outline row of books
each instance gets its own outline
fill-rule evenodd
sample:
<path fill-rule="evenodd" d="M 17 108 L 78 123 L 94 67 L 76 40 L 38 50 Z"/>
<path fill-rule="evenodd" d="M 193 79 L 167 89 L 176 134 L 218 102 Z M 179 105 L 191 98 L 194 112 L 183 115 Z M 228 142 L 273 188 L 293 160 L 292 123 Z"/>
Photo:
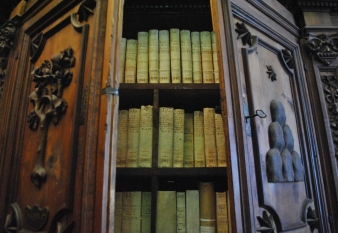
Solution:
<path fill-rule="evenodd" d="M 137 39 L 130 39 L 122 38 L 121 42 L 120 69 L 119 78 L 121 83 L 219 83 L 219 74 L 218 57 L 215 32 L 203 31 L 199 32 L 187 30 L 182 30 L 175 28 L 168 30 L 158 30 L 154 29 L 147 32 L 138 32 Z"/>
<path fill-rule="evenodd" d="M 208 232 L 227 233 L 229 232 L 227 200 L 227 192 L 214 192 L 213 182 L 201 182 L 199 185 L 199 190 L 186 190 L 185 192 L 167 191 L 158 191 L 157 195 L 156 218 L 156 232 L 161 233 L 189 233 Z M 116 192 L 115 198 L 114 227 L 114 233 L 151 233 L 151 192 L 133 191 L 135 192 Z"/>
<path fill-rule="evenodd" d="M 159 114 L 158 137 L 158 162 L 157 166 L 161 168 L 180 167 L 192 168 L 193 167 L 227 167 L 226 161 L 225 140 L 223 126 L 223 122 L 221 114 L 217 114 L 213 108 L 204 108 L 203 111 L 195 111 L 192 113 L 185 113 L 185 109 L 176 109 L 169 107 L 159 107 Z M 153 106 L 150 105 L 139 108 L 132 108 L 128 110 L 119 110 L 118 117 L 117 158 L 117 167 L 152 167 L 153 151 Z"/>

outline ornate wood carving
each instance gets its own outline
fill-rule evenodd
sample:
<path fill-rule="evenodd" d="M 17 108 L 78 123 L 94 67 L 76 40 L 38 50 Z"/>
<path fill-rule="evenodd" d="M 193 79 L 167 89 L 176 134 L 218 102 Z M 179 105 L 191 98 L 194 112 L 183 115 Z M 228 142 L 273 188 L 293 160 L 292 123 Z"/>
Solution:
<path fill-rule="evenodd" d="M 257 216 L 257 219 L 260 225 L 260 227 L 255 230 L 258 232 L 269 233 L 273 233 L 276 228 L 275 225 L 274 220 L 272 215 L 268 215 L 267 211 L 263 211 L 262 218 L 261 216 Z"/>
<path fill-rule="evenodd" d="M 78 21 L 81 22 L 84 20 L 85 21 L 87 21 L 90 14 L 93 14 L 93 10 L 96 6 L 96 1 L 94 0 L 86 0 L 82 2 L 78 9 L 77 13 L 79 16 L 79 17 Z"/>
<path fill-rule="evenodd" d="M 314 207 L 314 203 L 312 199 L 306 198 L 303 203 L 302 217 L 304 222 L 306 222 L 309 226 L 311 230 L 311 232 L 314 232 L 314 230 L 319 228 L 319 220 L 317 216 L 317 214 Z"/>
<path fill-rule="evenodd" d="M 34 63 L 38 58 L 41 54 L 44 48 L 46 41 L 46 39 L 43 33 L 42 32 L 38 34 L 32 39 L 30 50 L 31 62 Z"/>
<path fill-rule="evenodd" d="M 237 22 L 236 25 L 237 29 L 234 30 L 238 33 L 238 35 L 237 39 L 242 39 L 242 42 L 244 46 L 247 44 L 250 46 L 252 46 L 252 37 L 250 31 L 249 31 L 244 23 L 241 23 Z"/>
<path fill-rule="evenodd" d="M 266 66 L 268 70 L 267 73 L 268 73 L 268 77 L 272 82 L 277 80 L 277 76 L 273 69 L 271 65 L 267 65 L 269 66 Z"/>
<path fill-rule="evenodd" d="M 290 51 L 286 49 L 282 49 L 281 51 L 281 55 L 282 55 L 284 61 L 288 67 L 289 69 L 293 69 L 294 65 L 294 59 Z"/>
<path fill-rule="evenodd" d="M 4 228 L 7 233 L 15 233 L 22 229 L 23 227 L 23 220 L 21 211 L 19 205 L 16 203 L 12 203 L 10 206 L 11 209 L 9 214 L 7 215 Z"/>
<path fill-rule="evenodd" d="M 40 229 L 45 225 L 48 218 L 49 209 L 47 208 L 41 208 L 37 205 L 32 206 L 34 207 L 26 206 L 25 211 L 25 216 L 26 222 L 29 228 L 35 231 L 39 230 Z"/>
<path fill-rule="evenodd" d="M 41 137 L 39 143 L 35 167 L 31 175 L 31 179 L 35 186 L 39 188 L 46 181 L 47 175 L 44 165 L 45 152 L 47 140 L 48 126 L 51 121 L 56 125 L 61 117 L 65 112 L 67 108 L 67 102 L 62 97 L 63 89 L 69 85 L 72 79 L 72 72 L 65 69 L 74 67 L 75 63 L 75 59 L 73 55 L 73 51 L 70 47 L 60 52 L 61 53 L 52 57 L 51 61 L 45 60 L 40 67 L 36 69 L 32 72 L 33 80 L 36 84 L 34 91 L 30 95 L 29 97 L 34 107 L 28 117 L 29 126 L 32 130 L 36 130 L 40 122 L 40 127 Z"/>
<path fill-rule="evenodd" d="M 309 51 L 310 55 L 314 55 L 315 56 L 325 65 L 330 65 L 338 56 L 338 35 L 337 33 L 332 35 L 323 34 L 317 35 L 309 33 L 308 33 L 306 37 L 306 40 L 305 45 Z"/>

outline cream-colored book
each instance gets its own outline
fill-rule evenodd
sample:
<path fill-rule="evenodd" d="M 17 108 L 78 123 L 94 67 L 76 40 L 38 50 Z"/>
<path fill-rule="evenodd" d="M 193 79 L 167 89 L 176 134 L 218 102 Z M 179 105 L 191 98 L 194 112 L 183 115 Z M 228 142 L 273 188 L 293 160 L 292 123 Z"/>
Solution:
<path fill-rule="evenodd" d="M 194 144 L 193 125 L 193 119 L 194 117 L 192 113 L 185 113 L 184 120 L 184 167 L 188 167 L 189 168 L 194 167 Z"/>
<path fill-rule="evenodd" d="M 149 65 L 149 57 L 148 53 L 149 49 L 149 36 L 148 32 L 138 32 L 138 38 L 137 67 L 137 83 L 148 83 Z"/>
<path fill-rule="evenodd" d="M 211 34 L 212 51 L 213 59 L 213 65 L 214 77 L 214 81 L 215 83 L 219 83 L 219 71 L 218 56 L 217 43 L 216 39 L 216 35 L 214 31 L 212 31 Z"/>
<path fill-rule="evenodd" d="M 199 190 L 186 190 L 186 225 L 187 233 L 198 233 L 200 229 L 200 219 L 199 200 Z"/>
<path fill-rule="evenodd" d="M 126 44 L 127 40 L 126 38 L 122 38 L 121 40 L 120 47 L 120 64 L 119 77 L 119 81 L 120 83 L 124 83 L 125 81 L 125 68 L 126 52 Z"/>
<path fill-rule="evenodd" d="M 159 81 L 159 31 L 155 29 L 151 29 L 153 30 L 149 30 L 149 82 L 152 83 L 158 83 Z"/>
<path fill-rule="evenodd" d="M 160 107 L 159 110 L 159 131 L 158 152 L 158 167 L 172 167 L 173 165 L 173 139 L 174 134 L 173 131 L 174 119 L 173 108 L 169 107 Z"/>
<path fill-rule="evenodd" d="M 190 30 L 182 30 L 180 31 L 181 49 L 181 55 L 182 83 L 191 83 L 193 82 L 192 69 L 192 54 Z"/>
<path fill-rule="evenodd" d="M 169 31 L 167 30 L 160 30 L 159 33 L 159 82 L 162 83 L 170 83 L 170 50 Z"/>
<path fill-rule="evenodd" d="M 138 163 L 139 145 L 139 141 L 140 121 L 140 109 L 134 108 L 130 108 L 132 109 L 129 109 L 128 132 L 128 138 L 127 159 L 127 167 L 138 167 Z"/>
<path fill-rule="evenodd" d="M 205 145 L 205 149 L 206 167 L 217 167 L 217 158 L 216 145 L 215 124 L 215 112 L 213 108 L 205 108 L 203 109 L 204 117 L 204 129 Z"/>
<path fill-rule="evenodd" d="M 192 53 L 192 57 L 193 75 L 193 82 L 196 83 L 203 83 L 202 68 L 201 52 L 200 33 L 198 32 L 191 32 Z"/>
<path fill-rule="evenodd" d="M 194 167 L 205 167 L 205 148 L 204 142 L 205 144 L 204 137 L 204 123 L 203 112 L 201 111 L 194 111 L 194 132 L 193 130 L 194 136 Z"/>
<path fill-rule="evenodd" d="M 142 199 L 141 218 L 141 233 L 150 233 L 151 231 L 151 192 L 142 192 Z"/>
<path fill-rule="evenodd" d="M 119 167 L 126 167 L 127 158 L 128 140 L 128 125 L 129 111 L 127 110 L 120 110 L 118 114 L 118 128 L 117 135 L 118 133 L 117 140 L 117 153 L 116 166 Z"/>
<path fill-rule="evenodd" d="M 183 167 L 184 151 L 184 109 L 174 109 L 174 140 L 173 159 L 173 167 Z"/>
<path fill-rule="evenodd" d="M 211 39 L 211 33 L 207 31 L 204 31 L 200 32 L 201 52 L 202 63 L 203 79 L 203 83 L 214 83 L 213 64 L 212 50 Z"/>
<path fill-rule="evenodd" d="M 177 192 L 177 202 L 176 200 L 177 208 L 177 215 L 176 213 L 177 221 L 177 233 L 186 233 L 186 209 L 185 196 L 185 192 Z"/>
<path fill-rule="evenodd" d="M 149 105 L 147 106 L 141 106 L 140 115 L 140 120 L 139 147 L 138 166 L 141 167 L 148 167 L 148 168 L 152 167 L 152 154 L 153 126 L 153 106 Z"/>
<path fill-rule="evenodd" d="M 180 30 L 176 28 L 172 28 L 171 30 L 170 28 L 170 50 L 171 70 L 171 77 L 172 83 L 181 83 L 181 65 L 180 46 Z"/>
<path fill-rule="evenodd" d="M 142 193 L 139 191 L 133 191 L 131 192 L 123 192 L 123 196 L 122 201 L 123 205 L 122 210 L 122 232 L 125 233 L 139 233 L 141 230 L 141 203 Z"/>
<path fill-rule="evenodd" d="M 156 232 L 159 233 L 176 233 L 176 192 L 174 191 L 158 191 L 157 198 L 157 205 L 156 226 Z"/>
<path fill-rule="evenodd" d="M 126 52 L 125 71 L 125 83 L 135 83 L 136 81 L 136 76 L 137 68 L 136 70 L 137 62 L 137 40 L 133 39 L 128 39 L 126 43 Z"/>
<path fill-rule="evenodd" d="M 216 114 L 215 112 L 215 129 L 216 139 L 217 157 L 217 161 L 218 167 L 225 167 L 227 166 L 226 161 L 226 156 L 225 141 L 225 137 L 224 132 L 222 115 L 220 114 Z"/>
<path fill-rule="evenodd" d="M 225 192 L 216 192 L 216 217 L 217 229 L 217 233 L 227 233 L 229 232 L 228 227 L 228 217 L 227 210 L 228 212 L 227 203 L 227 193 Z"/>
<path fill-rule="evenodd" d="M 123 193 L 121 192 L 115 192 L 115 202 L 114 219 L 114 233 L 122 233 L 122 199 Z"/>
<path fill-rule="evenodd" d="M 213 183 L 209 182 L 201 182 L 199 183 L 200 205 L 200 232 L 207 233 L 215 233 L 216 231 L 216 209 L 215 194 L 214 187 Z"/>

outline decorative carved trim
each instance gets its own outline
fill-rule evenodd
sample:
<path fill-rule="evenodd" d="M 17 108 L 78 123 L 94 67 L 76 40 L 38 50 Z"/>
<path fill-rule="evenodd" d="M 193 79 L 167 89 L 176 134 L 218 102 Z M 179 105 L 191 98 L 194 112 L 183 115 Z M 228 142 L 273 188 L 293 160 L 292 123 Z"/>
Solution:
<path fill-rule="evenodd" d="M 42 32 L 38 34 L 32 39 L 32 40 L 30 48 L 30 52 L 31 60 L 30 60 L 33 64 L 38 59 L 42 52 L 44 48 L 46 41 L 46 39 L 43 33 Z"/>
<path fill-rule="evenodd" d="M 266 66 L 268 70 L 267 72 L 268 74 L 268 78 L 271 79 L 272 82 L 277 80 L 276 79 L 277 76 L 273 69 L 271 65 L 267 66 Z"/>
<path fill-rule="evenodd" d="M 289 69 L 293 69 L 294 65 L 294 59 L 290 51 L 286 49 L 282 49 L 281 52 L 282 57 L 285 62 L 287 65 Z"/>
<path fill-rule="evenodd" d="M 313 55 L 317 57 L 323 64 L 328 66 L 329 65 L 338 57 L 338 35 L 337 33 L 332 35 L 323 34 L 317 35 L 309 33 L 308 33 L 306 37 L 305 45 L 309 51 L 311 56 L 312 55 Z"/>
<path fill-rule="evenodd" d="M 260 227 L 255 230 L 258 232 L 269 233 L 273 233 L 276 228 L 272 214 L 268 216 L 268 215 L 267 211 L 263 211 L 262 218 L 261 216 L 257 216 L 257 219 L 260 225 Z"/>
<path fill-rule="evenodd" d="M 68 233 L 72 232 L 72 230 L 75 224 L 75 221 L 72 221 L 72 222 L 68 224 L 66 216 L 71 210 L 70 209 L 62 208 L 61 209 L 57 211 L 57 212 L 54 216 L 51 221 L 50 227 L 48 231 L 50 233 Z"/>
<path fill-rule="evenodd" d="M 311 232 L 314 232 L 315 229 L 319 229 L 319 220 L 316 213 L 314 206 L 313 200 L 308 198 L 307 198 L 303 201 L 302 214 L 302 220 L 308 224 L 311 230 Z"/>
<path fill-rule="evenodd" d="M 247 44 L 250 46 L 252 46 L 252 37 L 250 31 L 249 31 L 244 23 L 241 23 L 237 22 L 236 25 L 237 29 L 234 30 L 238 33 L 238 35 L 237 39 L 242 39 L 242 42 L 244 46 Z"/>
<path fill-rule="evenodd" d="M 31 208 L 28 204 L 25 209 L 26 224 L 27 224 L 29 228 L 35 231 L 36 231 L 42 228 L 46 223 L 48 218 L 49 210 L 48 208 L 41 208 L 37 205 L 35 205 L 32 207 Z"/>
<path fill-rule="evenodd" d="M 85 21 L 87 21 L 90 14 L 93 14 L 93 10 L 96 6 L 96 1 L 94 0 L 84 0 L 79 7 L 77 13 L 79 16 L 79 17 L 78 21 L 81 22 L 84 20 Z"/>
<path fill-rule="evenodd" d="M 11 210 L 9 214 L 7 215 L 4 228 L 7 233 L 15 233 L 22 229 L 23 227 L 23 220 L 21 211 L 19 205 L 16 203 L 12 203 L 10 206 Z"/>
<path fill-rule="evenodd" d="M 33 80 L 36 84 L 34 91 L 30 94 L 29 98 L 33 105 L 33 108 L 31 112 L 28 116 L 29 128 L 36 130 L 40 122 L 41 137 L 39 143 L 35 168 L 31 175 L 31 179 L 35 186 L 39 188 L 46 181 L 47 175 L 44 165 L 45 152 L 47 140 L 48 127 L 51 120 L 56 125 L 61 117 L 65 112 L 67 108 L 67 102 L 62 97 L 63 89 L 69 85 L 72 79 L 72 72 L 65 69 L 68 68 L 74 67 L 75 63 L 75 59 L 73 55 L 73 51 L 70 47 L 60 52 L 61 53 L 52 57 L 51 61 L 45 60 L 39 68 L 37 68 L 32 72 Z"/>

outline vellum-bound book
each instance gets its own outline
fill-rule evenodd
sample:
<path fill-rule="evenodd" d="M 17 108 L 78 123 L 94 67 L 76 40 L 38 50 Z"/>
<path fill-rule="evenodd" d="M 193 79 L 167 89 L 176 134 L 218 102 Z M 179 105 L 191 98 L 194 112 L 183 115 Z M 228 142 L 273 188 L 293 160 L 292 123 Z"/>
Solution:
<path fill-rule="evenodd" d="M 203 116 L 203 112 L 201 111 L 194 111 L 194 132 L 193 130 L 194 138 L 194 166 L 197 167 L 205 167 L 205 148 L 204 142 L 205 144 L 204 137 L 204 125 L 203 120 L 204 122 Z"/>
<path fill-rule="evenodd" d="M 157 205 L 156 226 L 156 232 L 159 233 L 176 233 L 176 192 L 174 191 L 158 191 L 157 198 Z"/>
<path fill-rule="evenodd" d="M 222 115 L 220 114 L 216 114 L 215 112 L 215 129 L 216 139 L 217 157 L 217 161 L 218 167 L 225 167 L 227 166 L 226 161 L 225 141 L 225 137 L 224 132 Z"/>
<path fill-rule="evenodd" d="M 136 78 L 137 54 L 137 40 L 132 39 L 128 39 L 126 43 L 126 52 L 125 71 L 125 83 L 134 83 L 136 82 Z"/>
<path fill-rule="evenodd" d="M 174 134 L 173 131 L 174 119 L 173 108 L 167 107 L 160 107 L 159 110 L 159 129 L 158 156 L 158 167 L 172 167 L 173 165 L 173 138 Z"/>
<path fill-rule="evenodd" d="M 139 233 L 141 230 L 141 198 L 142 193 L 139 191 L 135 191 L 131 192 L 123 192 L 123 196 L 122 201 L 123 205 L 122 210 L 122 233 Z"/>
<path fill-rule="evenodd" d="M 125 81 L 125 67 L 126 51 L 126 44 L 127 40 L 126 38 L 122 38 L 121 40 L 120 47 L 120 64 L 119 77 L 119 81 L 120 83 L 124 83 Z"/>
<path fill-rule="evenodd" d="M 170 83 L 170 48 L 169 35 L 169 31 L 167 30 L 160 30 L 159 33 L 159 82 L 162 83 Z"/>
<path fill-rule="evenodd" d="M 155 29 L 151 29 L 153 30 L 149 30 L 149 82 L 152 83 L 158 83 L 159 81 L 159 31 Z"/>
<path fill-rule="evenodd" d="M 126 167 L 127 158 L 128 140 L 128 125 L 129 111 L 127 110 L 120 110 L 118 114 L 118 121 L 117 140 L 117 153 L 116 166 L 119 167 Z"/>
<path fill-rule="evenodd" d="M 177 221 L 177 233 L 186 233 L 186 213 L 185 192 L 177 192 L 177 198 L 176 202 L 177 206 L 177 215 L 176 213 Z"/>
<path fill-rule="evenodd" d="M 174 109 L 174 141 L 173 160 L 173 167 L 183 167 L 184 151 L 184 109 Z"/>
<path fill-rule="evenodd" d="M 127 167 L 138 167 L 138 163 L 139 145 L 139 141 L 140 121 L 140 109 L 134 108 L 130 108 L 132 109 L 129 109 L 128 132 L 128 139 L 127 160 Z"/>
<path fill-rule="evenodd" d="M 114 233 L 122 233 L 122 197 L 123 193 L 121 192 L 116 192 L 115 195 L 115 202 L 114 219 Z"/>
<path fill-rule="evenodd" d="M 150 233 L 151 231 L 151 192 L 142 192 L 142 199 L 141 218 L 141 233 Z"/>
<path fill-rule="evenodd" d="M 186 225 L 187 233 L 198 233 L 200 229 L 200 218 L 199 199 L 199 190 L 186 190 Z"/>
<path fill-rule="evenodd" d="M 184 122 L 184 167 L 194 167 L 194 152 L 193 129 L 193 119 L 194 117 L 192 113 L 185 113 Z"/>
<path fill-rule="evenodd" d="M 203 79 L 203 83 L 214 83 L 213 64 L 212 50 L 211 39 L 211 33 L 207 31 L 204 31 L 200 32 L 201 52 L 202 63 Z"/>
<path fill-rule="evenodd" d="M 141 167 L 149 167 L 149 169 L 152 165 L 152 150 L 153 128 L 153 106 L 148 105 L 150 106 L 141 106 L 140 115 L 140 122 L 139 145 L 138 166 Z"/>
<path fill-rule="evenodd" d="M 219 83 L 219 72 L 218 55 L 217 46 L 216 35 L 214 31 L 212 31 L 211 34 L 212 51 L 213 61 L 214 80 L 215 83 Z"/>
<path fill-rule="evenodd" d="M 182 83 L 191 83 L 193 82 L 192 71 L 192 57 L 191 42 L 190 31 L 188 30 L 182 30 L 180 31 L 181 49 L 181 59 L 182 79 Z"/>
<path fill-rule="evenodd" d="M 201 52 L 200 33 L 198 32 L 191 32 L 192 53 L 192 58 L 193 76 L 193 82 L 196 83 L 203 83 L 202 68 Z"/>
<path fill-rule="evenodd" d="M 181 83 L 181 65 L 180 46 L 180 30 L 175 28 L 171 29 L 170 30 L 170 49 L 171 69 L 171 77 L 172 83 Z"/>
<path fill-rule="evenodd" d="M 227 203 L 227 193 L 225 192 L 216 192 L 216 217 L 217 229 L 217 233 L 229 233 L 229 231 L 228 227 L 229 227 L 228 221 L 228 217 L 227 210 L 228 212 Z"/>
<path fill-rule="evenodd" d="M 149 45 L 149 41 L 148 43 L 149 37 L 148 32 L 138 32 L 138 41 L 137 60 L 137 83 L 148 83 L 148 79 L 149 59 L 148 55 Z"/>
<path fill-rule="evenodd" d="M 215 112 L 213 108 L 205 108 L 203 109 L 204 117 L 204 129 L 205 145 L 205 149 L 206 167 L 217 167 L 217 158 L 216 145 L 215 124 Z"/>
<path fill-rule="evenodd" d="M 209 182 L 201 182 L 199 183 L 200 205 L 200 233 L 215 233 L 216 231 L 216 210 L 215 193 L 213 183 Z"/>

